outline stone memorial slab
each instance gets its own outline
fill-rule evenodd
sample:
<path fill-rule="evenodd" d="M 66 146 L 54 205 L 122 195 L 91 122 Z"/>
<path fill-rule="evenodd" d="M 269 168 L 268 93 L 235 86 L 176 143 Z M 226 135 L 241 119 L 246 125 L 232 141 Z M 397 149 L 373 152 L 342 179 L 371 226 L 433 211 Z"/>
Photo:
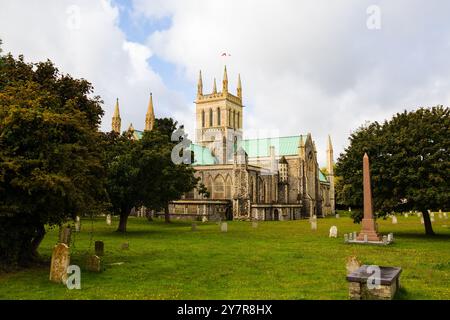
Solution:
<path fill-rule="evenodd" d="M 101 262 L 101 258 L 96 255 L 89 255 L 86 260 L 86 262 L 85 266 L 87 271 L 94 272 L 100 272 L 102 271 Z"/>
<path fill-rule="evenodd" d="M 224 223 L 221 223 L 221 232 L 227 232 L 228 230 L 228 224 L 226 222 L 222 222 Z"/>
<path fill-rule="evenodd" d="M 106 223 L 109 227 L 111 225 L 112 221 L 111 214 L 107 214 L 106 217 Z"/>
<path fill-rule="evenodd" d="M 54 282 L 61 283 L 65 283 L 67 279 L 67 269 L 70 263 L 70 259 L 69 248 L 65 243 L 59 243 L 53 249 L 51 262 L 49 279 Z"/>
<path fill-rule="evenodd" d="M 336 226 L 332 226 L 329 231 L 329 237 L 332 238 L 337 238 L 338 236 L 338 230 Z"/>
<path fill-rule="evenodd" d="M 59 243 L 63 243 L 67 245 L 68 246 L 70 246 L 71 240 L 71 235 L 72 231 L 71 227 L 67 226 L 63 226 L 65 227 L 60 227 L 59 234 Z"/>
<path fill-rule="evenodd" d="M 98 256 L 103 256 L 104 254 L 104 242 L 102 241 L 95 241 L 95 254 Z"/>

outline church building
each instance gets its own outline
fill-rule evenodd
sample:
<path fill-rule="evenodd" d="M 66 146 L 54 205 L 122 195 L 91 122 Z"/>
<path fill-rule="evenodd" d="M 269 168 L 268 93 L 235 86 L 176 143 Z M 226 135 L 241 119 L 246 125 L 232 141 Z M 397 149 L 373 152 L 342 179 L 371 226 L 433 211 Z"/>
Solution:
<path fill-rule="evenodd" d="M 333 163 L 333 150 L 330 137 L 328 137 L 327 153 L 327 174 L 321 172 L 317 160 L 317 151 L 315 143 L 310 133 L 281 137 L 271 137 L 260 139 L 244 139 L 244 116 L 242 83 L 239 74 L 236 94 L 229 93 L 227 70 L 225 66 L 221 91 L 217 90 L 215 78 L 212 93 L 204 94 L 203 89 L 203 79 L 200 71 L 197 88 L 196 105 L 196 131 L 195 142 L 189 146 L 194 153 L 194 164 L 195 174 L 207 188 L 210 197 L 205 197 L 194 190 L 178 201 L 174 201 L 170 206 L 172 214 L 200 218 L 204 221 L 211 219 L 261 220 L 293 220 L 315 216 L 321 217 L 335 213 L 335 203 Z M 152 130 L 155 118 L 152 95 L 150 97 L 145 123 L 145 130 Z M 112 123 L 113 131 L 120 132 L 120 114 L 117 100 Z M 131 124 L 129 129 L 138 140 L 143 132 L 135 130 Z"/>

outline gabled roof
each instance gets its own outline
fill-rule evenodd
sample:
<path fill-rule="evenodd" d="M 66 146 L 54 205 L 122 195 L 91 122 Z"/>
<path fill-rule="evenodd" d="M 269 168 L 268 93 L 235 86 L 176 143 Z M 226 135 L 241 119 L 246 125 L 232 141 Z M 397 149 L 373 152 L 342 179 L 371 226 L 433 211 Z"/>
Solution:
<path fill-rule="evenodd" d="M 300 141 L 300 135 L 298 136 L 278 137 L 274 138 L 250 139 L 242 140 L 241 144 L 243 148 L 248 154 L 249 158 L 264 157 L 270 157 L 270 147 L 273 146 L 275 147 L 275 156 L 285 156 L 298 155 L 298 149 Z M 307 136 L 303 135 L 303 140 L 306 142 Z"/>
<path fill-rule="evenodd" d="M 213 165 L 218 163 L 218 159 L 214 157 L 209 149 L 205 147 L 195 144 L 191 144 L 189 149 L 194 152 L 194 162 L 192 165 L 196 166 L 203 165 Z"/>
<path fill-rule="evenodd" d="M 319 181 L 322 182 L 329 182 L 325 174 L 319 169 L 318 168 L 319 174 Z"/>

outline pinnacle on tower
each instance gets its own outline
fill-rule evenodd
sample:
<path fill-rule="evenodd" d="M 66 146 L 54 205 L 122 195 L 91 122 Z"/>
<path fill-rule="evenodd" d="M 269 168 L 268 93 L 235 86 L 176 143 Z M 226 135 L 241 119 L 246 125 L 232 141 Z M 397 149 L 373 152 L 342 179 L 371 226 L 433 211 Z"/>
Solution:
<path fill-rule="evenodd" d="M 240 74 L 238 74 L 238 78 L 237 93 L 238 99 L 239 97 L 242 101 L 242 87 Z"/>
<path fill-rule="evenodd" d="M 328 151 L 333 151 L 333 149 L 330 135 L 328 135 L 327 148 Z"/>
<path fill-rule="evenodd" d="M 201 69 L 199 72 L 198 87 L 197 95 L 199 96 L 203 95 L 203 89 L 202 76 Z"/>
<path fill-rule="evenodd" d="M 119 100 L 117 97 L 114 113 L 112 119 L 112 131 L 116 132 L 116 133 L 120 134 L 121 128 L 121 121 L 119 107 Z"/>
<path fill-rule="evenodd" d="M 152 93 L 150 93 L 150 98 L 148 106 L 148 108 L 145 121 L 145 131 L 150 131 L 153 129 L 155 120 L 154 110 L 153 103 Z"/>
<path fill-rule="evenodd" d="M 224 68 L 223 85 L 223 93 L 227 93 L 228 91 L 228 80 L 227 71 L 226 64 Z"/>
<path fill-rule="evenodd" d="M 214 78 L 213 87 L 213 94 L 216 94 L 217 92 L 216 78 Z"/>

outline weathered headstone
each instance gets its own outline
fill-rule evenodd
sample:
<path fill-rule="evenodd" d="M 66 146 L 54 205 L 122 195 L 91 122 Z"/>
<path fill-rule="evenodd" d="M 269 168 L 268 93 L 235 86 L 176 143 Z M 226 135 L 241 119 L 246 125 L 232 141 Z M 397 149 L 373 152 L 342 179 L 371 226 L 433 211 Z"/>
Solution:
<path fill-rule="evenodd" d="M 104 254 L 104 242 L 102 241 L 95 241 L 95 254 L 98 256 L 103 256 Z"/>
<path fill-rule="evenodd" d="M 341 215 L 337 214 L 334 216 L 338 219 L 341 217 L 339 216 Z"/>
<path fill-rule="evenodd" d="M 317 221 L 311 221 L 311 230 L 316 231 L 317 229 Z"/>
<path fill-rule="evenodd" d="M 391 233 L 389 233 L 387 239 L 388 242 L 392 242 L 393 240 L 393 234 Z"/>
<path fill-rule="evenodd" d="M 398 223 L 397 218 L 396 216 L 392 216 L 392 224 L 397 224 Z"/>
<path fill-rule="evenodd" d="M 408 213 L 405 213 L 404 216 L 406 218 L 408 218 Z"/>
<path fill-rule="evenodd" d="M 329 237 L 332 238 L 337 238 L 338 236 L 338 230 L 336 226 L 332 226 L 329 231 Z"/>
<path fill-rule="evenodd" d="M 81 221 L 79 216 L 76 216 L 75 225 L 75 232 L 80 232 L 81 228 Z"/>
<path fill-rule="evenodd" d="M 361 267 L 361 263 L 357 258 L 356 256 L 352 256 L 347 258 L 346 268 L 347 270 L 347 274 L 349 274 L 357 270 Z"/>
<path fill-rule="evenodd" d="M 109 227 L 110 226 L 112 222 L 111 219 L 111 214 L 107 214 L 106 217 L 106 223 Z"/>
<path fill-rule="evenodd" d="M 191 226 L 191 231 L 196 231 L 197 229 L 197 224 L 196 223 L 192 223 Z"/>
<path fill-rule="evenodd" d="M 71 227 L 67 226 L 62 226 L 64 227 L 60 227 L 59 234 L 59 243 L 63 243 L 67 245 L 68 246 L 70 246 L 71 240 L 71 235 L 72 231 Z"/>
<path fill-rule="evenodd" d="M 102 271 L 101 264 L 101 258 L 96 255 L 89 255 L 86 260 L 86 262 L 85 266 L 87 271 L 94 272 L 100 272 Z"/>
<path fill-rule="evenodd" d="M 50 278 L 49 276 L 50 281 L 61 283 L 65 283 L 67 279 L 67 269 L 70 263 L 70 259 L 69 248 L 65 243 L 59 243 L 54 247 L 52 255 L 50 270 Z"/>
<path fill-rule="evenodd" d="M 384 235 L 383 235 L 382 240 L 384 244 L 385 242 L 385 245 L 388 241 L 388 236 Z"/>
<path fill-rule="evenodd" d="M 227 232 L 228 230 L 228 224 L 226 222 L 222 222 L 224 223 L 221 223 L 221 232 Z"/>
<path fill-rule="evenodd" d="M 129 242 L 126 242 L 122 244 L 121 247 L 123 250 L 128 250 L 129 248 Z"/>

